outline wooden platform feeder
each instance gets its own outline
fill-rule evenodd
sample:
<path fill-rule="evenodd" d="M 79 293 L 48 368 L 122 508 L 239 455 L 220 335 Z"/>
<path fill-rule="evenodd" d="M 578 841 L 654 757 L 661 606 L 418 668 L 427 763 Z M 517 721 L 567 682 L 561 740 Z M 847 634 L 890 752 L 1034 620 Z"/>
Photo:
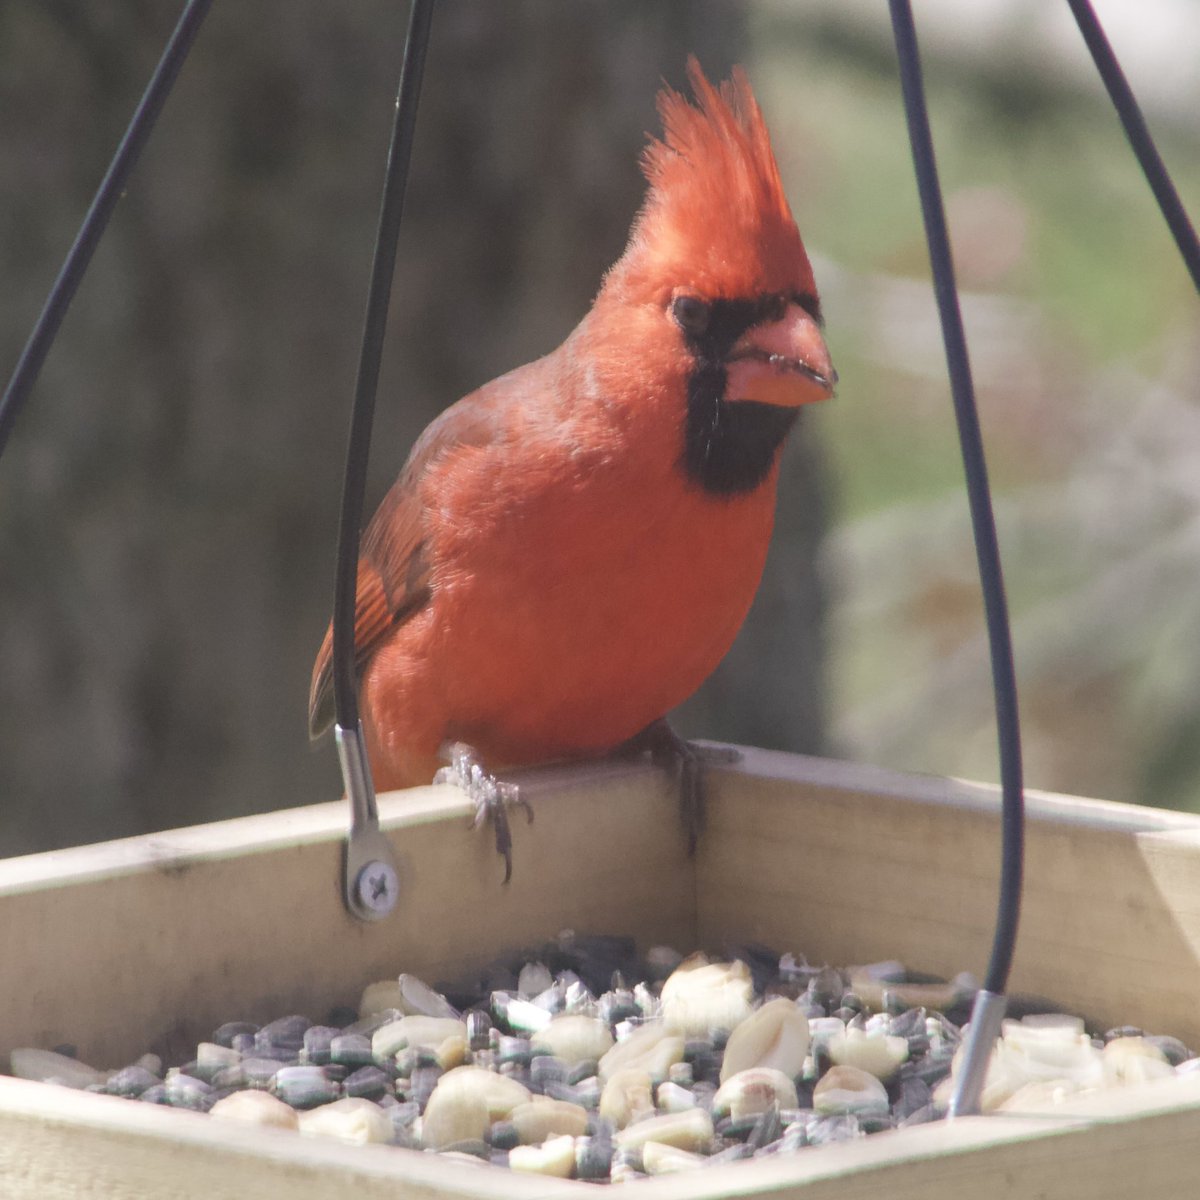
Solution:
<path fill-rule="evenodd" d="M 401 865 L 403 894 L 395 914 L 375 925 L 356 922 L 342 908 L 337 874 L 347 812 L 341 802 L 0 862 L 0 961 L 6 980 L 0 1015 L 0 1063 L 13 1046 L 75 1043 L 84 1062 L 113 1066 L 130 1061 L 151 1045 L 192 1045 L 231 1017 L 262 1021 L 290 1012 L 320 1013 L 356 997 L 364 983 L 408 971 L 431 981 L 454 977 L 503 949 L 544 941 L 562 930 L 635 934 L 643 947 L 662 941 L 681 949 L 752 939 L 837 965 L 899 957 L 913 968 L 945 974 L 983 970 L 994 912 L 999 800 L 991 787 L 751 750 L 740 764 L 714 773 L 708 827 L 695 860 L 686 858 L 674 798 L 662 774 L 637 765 L 535 773 L 524 784 L 538 818 L 518 831 L 514 881 L 505 889 L 491 840 L 468 829 L 469 801 L 449 786 L 381 796 L 380 814 Z M 597 1185 L 527 1176 L 388 1147 L 358 1148 L 3 1076 L 0 1080 L 0 1195 L 18 1200 L 286 1197 L 290 1200 L 419 1200 L 508 1197 L 585 1200 Z M 1196 1195 L 1200 1150 L 1200 1074 L 1089 1096 L 1039 1116 L 973 1117 L 876 1135 L 864 1140 L 624 1185 L 626 1200 L 743 1196 L 824 1200 L 1028 1197 L 1098 1200 Z M 1030 794 L 1026 907 L 1012 986 L 1074 1007 L 1100 1026 L 1132 1022 L 1200 1044 L 1200 818 L 1111 803 Z"/>

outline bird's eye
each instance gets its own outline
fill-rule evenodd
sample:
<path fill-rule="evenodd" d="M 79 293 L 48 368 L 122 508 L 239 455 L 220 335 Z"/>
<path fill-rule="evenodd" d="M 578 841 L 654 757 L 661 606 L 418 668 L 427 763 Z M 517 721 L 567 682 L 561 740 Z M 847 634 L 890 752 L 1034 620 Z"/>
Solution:
<path fill-rule="evenodd" d="M 787 308 L 787 299 L 782 295 L 775 295 L 770 298 L 765 308 L 765 315 L 768 321 L 775 322 L 783 319 Z"/>
<path fill-rule="evenodd" d="M 679 295 L 674 298 L 671 305 L 671 314 L 684 333 L 694 336 L 702 335 L 707 327 L 710 314 L 709 306 L 697 297 L 689 295 Z"/>

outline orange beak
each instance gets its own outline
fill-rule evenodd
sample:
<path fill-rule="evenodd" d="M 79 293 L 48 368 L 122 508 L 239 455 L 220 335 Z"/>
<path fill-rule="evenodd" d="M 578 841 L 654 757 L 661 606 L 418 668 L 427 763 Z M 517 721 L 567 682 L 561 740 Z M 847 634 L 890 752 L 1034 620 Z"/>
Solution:
<path fill-rule="evenodd" d="M 797 304 L 791 303 L 781 319 L 753 327 L 736 343 L 726 359 L 727 379 L 725 396 L 730 401 L 748 400 L 784 407 L 793 407 L 831 397 L 838 378 L 815 318 Z"/>

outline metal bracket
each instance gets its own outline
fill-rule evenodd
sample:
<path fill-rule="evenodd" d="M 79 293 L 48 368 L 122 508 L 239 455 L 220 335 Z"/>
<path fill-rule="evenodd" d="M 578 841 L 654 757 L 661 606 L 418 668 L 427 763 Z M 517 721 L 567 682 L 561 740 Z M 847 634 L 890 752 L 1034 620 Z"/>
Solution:
<path fill-rule="evenodd" d="M 344 854 L 343 899 L 348 911 L 360 920 L 375 921 L 387 916 L 395 906 L 398 897 L 399 877 L 390 843 L 379 827 L 376 799 L 360 721 L 354 731 L 335 725 L 335 737 L 343 778 L 351 808 L 351 823 Z"/>
<path fill-rule="evenodd" d="M 980 989 L 976 995 L 969 1024 L 961 1067 L 947 1113 L 947 1117 L 978 1115 L 992 1049 L 999 1035 L 1006 1008 L 1006 996 Z"/>

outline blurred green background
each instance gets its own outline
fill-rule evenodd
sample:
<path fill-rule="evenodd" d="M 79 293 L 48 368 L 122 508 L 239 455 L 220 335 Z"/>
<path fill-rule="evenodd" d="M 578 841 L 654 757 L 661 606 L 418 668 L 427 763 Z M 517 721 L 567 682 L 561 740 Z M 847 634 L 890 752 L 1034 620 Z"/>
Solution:
<path fill-rule="evenodd" d="M 306 745 L 304 711 L 310 662 L 328 614 L 341 459 L 404 15 L 403 5 L 265 2 L 216 7 L 72 311 L 0 469 L 0 853 L 16 853 L 336 797 L 340 790 L 332 747 Z M 840 397 L 811 412 L 787 454 L 776 540 L 760 600 L 731 658 L 679 718 L 687 732 L 984 780 L 997 776 L 990 682 L 956 439 L 883 0 L 661 0 L 441 0 L 435 22 L 374 443 L 371 504 L 378 500 L 420 428 L 438 410 L 484 380 L 552 348 L 583 313 L 605 267 L 618 256 L 642 189 L 636 164 L 660 78 L 679 85 L 689 51 L 715 76 L 745 62 L 764 109 L 824 299 Z M 916 0 L 916 12 L 1011 597 L 1029 786 L 1174 807 L 1200 808 L 1200 306 L 1063 4 L 1029 0 Z M 179 8 L 153 0 L 9 0 L 0 11 L 0 369 L 9 370 Z M 1096 3 L 1190 211 L 1200 213 L 1200 0 Z"/>
<path fill-rule="evenodd" d="M 1028 781 L 1034 787 L 1182 808 L 1200 808 L 1200 527 L 1196 520 L 1200 481 L 1200 304 L 1064 5 L 989 2 L 914 5 L 924 42 L 930 105 L 992 479 L 1013 620 Z M 810 24 L 782 2 L 758 8 L 755 41 L 763 99 L 776 114 L 796 203 L 810 229 L 831 316 L 830 335 L 842 380 L 840 401 L 817 419 L 835 483 L 837 514 L 821 557 L 830 590 L 830 743 L 836 753 L 917 770 L 995 780 L 998 770 L 980 607 L 945 371 L 881 4 L 822 5 Z M 1200 82 L 1200 4 L 1097 4 L 1191 214 L 1200 211 Z"/>

